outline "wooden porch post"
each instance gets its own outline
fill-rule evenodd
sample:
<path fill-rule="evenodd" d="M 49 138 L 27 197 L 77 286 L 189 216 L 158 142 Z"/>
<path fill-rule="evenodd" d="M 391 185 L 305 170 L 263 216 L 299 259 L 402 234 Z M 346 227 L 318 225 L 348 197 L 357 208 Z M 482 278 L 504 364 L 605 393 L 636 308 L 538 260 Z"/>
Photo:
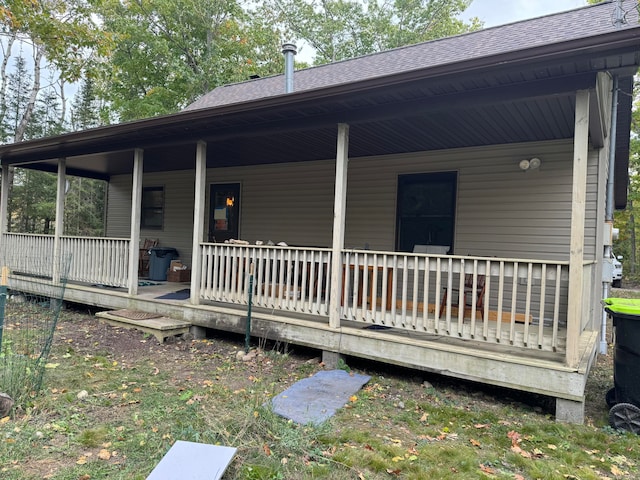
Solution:
<path fill-rule="evenodd" d="M 8 207 L 9 183 L 9 166 L 3 164 L 1 167 L 0 204 L 0 237 L 7 232 L 8 222 Z"/>
<path fill-rule="evenodd" d="M 331 277 L 329 325 L 334 328 L 340 328 L 340 312 L 342 292 L 341 293 L 343 272 L 342 269 L 342 251 L 344 247 L 344 240 L 348 159 L 349 126 L 345 124 L 338 125 L 334 206 L 333 236 L 332 247 Z"/>
<path fill-rule="evenodd" d="M 66 158 L 58 159 L 57 184 L 56 201 L 55 222 L 53 264 L 53 270 L 52 279 L 54 284 L 60 283 L 61 277 L 62 247 L 61 238 L 64 232 L 64 204 L 66 185 Z"/>
<path fill-rule="evenodd" d="M 138 290 L 138 272 L 140 239 L 140 222 L 141 210 L 142 188 L 143 166 L 143 149 L 135 148 L 134 153 L 132 192 L 131 217 L 129 254 L 129 288 L 128 293 L 131 295 L 136 295 Z"/>
<path fill-rule="evenodd" d="M 206 151 L 207 145 L 203 140 L 197 143 L 196 155 L 195 176 L 194 220 L 193 223 L 193 232 L 192 255 L 191 266 L 192 272 L 191 277 L 190 302 L 195 305 L 199 304 L 200 281 L 202 265 L 201 266 L 200 244 L 203 238 L 204 226 L 205 197 L 206 187 Z"/>
<path fill-rule="evenodd" d="M 574 145 L 571 222 L 569 268 L 568 299 L 567 328 L 566 363 L 571 368 L 577 367 L 579 362 L 579 341 L 581 333 L 583 306 L 583 282 L 584 268 L 583 264 L 584 250 L 584 238 L 586 199 L 587 167 L 589 122 L 589 90 L 579 90 L 576 94 L 575 124 Z"/>

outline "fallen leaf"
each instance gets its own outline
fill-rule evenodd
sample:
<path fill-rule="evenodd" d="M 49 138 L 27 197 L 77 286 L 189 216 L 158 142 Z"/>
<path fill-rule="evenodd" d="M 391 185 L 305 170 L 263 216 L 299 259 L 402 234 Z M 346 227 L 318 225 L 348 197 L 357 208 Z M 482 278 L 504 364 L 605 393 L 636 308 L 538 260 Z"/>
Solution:
<path fill-rule="evenodd" d="M 8 416 L 6 416 L 1 419 L 0 420 L 0 424 L 4 424 L 8 422 L 10 419 L 10 417 Z"/>
<path fill-rule="evenodd" d="M 101 449 L 98 454 L 97 457 L 103 460 L 108 460 L 111 458 L 111 454 L 108 450 L 104 449 Z"/>
<path fill-rule="evenodd" d="M 47 363 L 46 365 L 45 363 L 45 368 L 50 369 L 54 369 L 58 367 L 59 365 L 59 363 Z"/>
<path fill-rule="evenodd" d="M 476 447 L 481 447 L 481 446 L 480 442 L 474 439 L 471 439 L 469 440 L 472 445 Z"/>
<path fill-rule="evenodd" d="M 391 469 L 387 469 L 386 472 L 392 475 L 399 476 L 401 472 L 401 470 L 399 469 L 394 469 L 396 470 Z"/>
<path fill-rule="evenodd" d="M 404 460 L 404 457 L 400 456 L 396 456 L 392 458 L 392 461 L 395 463 L 400 462 L 398 461 Z"/>
<path fill-rule="evenodd" d="M 86 474 L 79 476 L 78 479 L 79 480 L 90 480 L 90 475 Z"/>
<path fill-rule="evenodd" d="M 537 458 L 541 458 L 545 457 L 545 455 L 540 449 L 536 448 L 534 448 L 533 452 L 533 456 L 534 456 Z"/>
<path fill-rule="evenodd" d="M 349 398 L 349 400 L 352 404 L 353 403 L 357 402 L 358 398 L 357 396 L 353 395 Z"/>
<path fill-rule="evenodd" d="M 494 474 L 496 473 L 494 469 L 490 467 L 483 464 L 480 464 L 479 466 L 481 471 L 488 474 Z"/>
<path fill-rule="evenodd" d="M 489 428 L 491 426 L 488 424 L 476 424 L 473 426 L 477 429 Z"/>
<path fill-rule="evenodd" d="M 264 444 L 263 447 L 264 453 L 268 456 L 272 455 L 271 454 L 271 451 L 269 446 L 266 444 Z"/>
<path fill-rule="evenodd" d="M 622 470 L 615 465 L 612 465 L 610 469 L 611 473 L 616 476 L 622 476 L 626 475 L 627 472 L 622 471 Z"/>
<path fill-rule="evenodd" d="M 77 464 L 82 465 L 86 464 L 87 462 L 87 458 L 85 456 L 81 456 L 76 462 Z"/>
<path fill-rule="evenodd" d="M 512 430 L 508 432 L 507 437 L 512 440 L 512 444 L 515 445 L 521 441 L 521 435 L 517 432 Z"/>
<path fill-rule="evenodd" d="M 512 445 L 511 450 L 515 453 L 520 455 L 525 458 L 531 458 L 532 456 L 532 454 L 524 450 L 517 445 Z"/>

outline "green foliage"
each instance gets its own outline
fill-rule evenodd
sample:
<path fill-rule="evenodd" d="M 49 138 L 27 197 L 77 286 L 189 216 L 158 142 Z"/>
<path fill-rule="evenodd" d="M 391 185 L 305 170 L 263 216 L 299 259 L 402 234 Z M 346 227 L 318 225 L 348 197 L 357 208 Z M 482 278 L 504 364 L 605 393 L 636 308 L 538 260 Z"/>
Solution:
<path fill-rule="evenodd" d="M 443 37 L 467 32 L 480 28 L 483 24 L 477 19 L 473 19 L 468 25 L 456 17 L 470 5 L 471 0 L 397 0 L 390 2 L 343 0 L 322 1 L 318 0 L 268 0 L 263 11 L 274 15 L 274 21 L 281 23 L 288 32 L 296 39 L 305 41 L 316 50 L 315 64 L 327 63 Z"/>
<path fill-rule="evenodd" d="M 236 1 L 210 0 L 143 0 L 135 2 L 121 2 L 117 0 L 96 0 L 97 11 L 106 30 L 114 34 L 116 46 L 107 66 L 100 72 L 107 77 L 105 94 L 123 121 L 173 112 L 184 107 L 201 95 L 220 85 L 246 79 L 251 75 L 272 73 L 280 60 L 278 33 L 261 26 L 253 31 L 250 27 L 249 18 Z"/>
<path fill-rule="evenodd" d="M 19 39 L 27 43 L 46 50 L 46 57 L 66 81 L 78 80 L 86 70 L 93 54 L 100 56 L 107 55 L 111 46 L 111 36 L 105 32 L 93 21 L 90 5 L 84 0 L 3 0 L 0 4 L 0 29 L 3 33 L 17 35 Z"/>

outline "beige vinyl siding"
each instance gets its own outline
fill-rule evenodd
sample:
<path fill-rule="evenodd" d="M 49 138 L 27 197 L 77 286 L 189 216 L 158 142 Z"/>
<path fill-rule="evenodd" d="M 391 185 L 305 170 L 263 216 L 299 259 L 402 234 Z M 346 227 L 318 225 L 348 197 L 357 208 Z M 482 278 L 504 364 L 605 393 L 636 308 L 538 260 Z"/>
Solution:
<path fill-rule="evenodd" d="M 346 247 L 360 247 L 367 243 L 373 250 L 393 250 L 395 245 L 395 229 L 397 177 L 401 174 L 454 171 L 458 172 L 458 186 L 454 254 L 557 260 L 568 260 L 570 227 L 573 148 L 572 141 L 547 142 L 430 152 L 386 158 L 351 159 L 349 169 L 347 208 Z M 594 256 L 597 183 L 597 150 L 589 155 L 586 226 L 586 258 Z M 542 164 L 538 170 L 523 172 L 518 167 L 519 160 L 535 157 L 541 158 Z"/>
<path fill-rule="evenodd" d="M 335 161 L 315 161 L 311 162 L 254 166 L 242 168 L 209 169 L 207 173 L 207 212 L 209 205 L 209 188 L 212 183 L 240 182 L 241 187 L 240 237 L 253 243 L 257 240 L 279 242 L 297 246 L 330 246 L 332 233 Z M 208 232 L 208 221 L 204 229 Z"/>
<path fill-rule="evenodd" d="M 132 179 L 131 175 L 120 175 L 111 177 L 108 186 L 107 195 L 106 236 L 117 238 L 130 238 L 132 183 Z"/>
<path fill-rule="evenodd" d="M 570 227 L 573 148 L 571 140 L 462 149 L 380 157 L 349 159 L 345 247 L 362 248 L 367 244 L 371 250 L 394 250 L 396 213 L 397 178 L 400 174 L 453 171 L 458 173 L 458 187 L 454 254 L 554 260 L 568 260 Z M 240 237 L 252 243 L 258 240 L 302 246 L 330 246 L 332 233 L 335 160 L 212 169 L 207 170 L 207 213 L 209 205 L 209 190 L 212 183 L 241 183 Z M 140 238 L 157 237 L 163 246 L 175 246 L 183 257 L 190 258 L 194 186 L 193 171 L 145 174 L 144 186 L 165 185 L 165 226 L 163 231 L 143 231 Z M 113 178 L 109 188 L 108 235 L 128 236 L 131 176 Z M 589 154 L 585 258 L 593 258 L 595 248 L 598 151 Z M 518 167 L 519 160 L 538 156 L 543 163 L 538 170 L 523 172 Z M 209 227 L 205 219 L 205 233 Z"/>
<path fill-rule="evenodd" d="M 143 187 L 164 186 L 164 211 L 163 226 L 162 230 L 150 229 L 142 229 L 140 234 L 141 242 L 146 238 L 159 239 L 159 246 L 176 248 L 182 261 L 187 264 L 191 264 L 194 193 L 194 170 L 179 171 L 158 173 L 145 173 L 143 179 Z M 109 185 L 109 206 L 107 220 L 107 236 L 129 237 L 131 212 L 130 210 L 132 181 L 131 175 L 113 177 Z"/>

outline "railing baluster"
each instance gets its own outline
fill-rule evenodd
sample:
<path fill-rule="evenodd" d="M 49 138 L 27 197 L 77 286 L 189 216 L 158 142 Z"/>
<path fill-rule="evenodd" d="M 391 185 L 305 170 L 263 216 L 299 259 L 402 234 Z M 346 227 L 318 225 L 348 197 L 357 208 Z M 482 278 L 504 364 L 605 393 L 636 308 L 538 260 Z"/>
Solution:
<path fill-rule="evenodd" d="M 430 293 L 430 258 L 425 256 L 424 260 L 423 281 L 423 307 L 422 330 L 425 331 L 429 331 L 428 324 L 429 303 Z"/>
<path fill-rule="evenodd" d="M 517 302 L 518 280 L 518 274 L 519 266 L 518 262 L 514 262 L 513 267 L 512 285 L 511 298 L 511 306 L 510 329 L 509 338 L 512 345 L 515 341 L 515 328 L 516 312 Z"/>
<path fill-rule="evenodd" d="M 544 319 L 545 311 L 546 295 L 547 265 L 543 264 L 541 268 L 541 275 L 540 294 L 539 305 L 538 346 L 539 349 L 542 349 L 544 344 Z"/>
<path fill-rule="evenodd" d="M 505 281 L 505 262 L 500 260 L 499 273 L 499 284 L 498 301 L 497 312 L 496 335 L 496 341 L 500 342 L 501 335 L 501 331 L 503 320 L 504 297 Z"/>
<path fill-rule="evenodd" d="M 441 297 L 440 292 L 442 291 L 441 278 L 442 272 L 441 263 L 441 257 L 437 257 L 436 262 L 436 286 L 435 295 L 434 318 L 434 332 L 437 333 L 439 332 L 440 312 L 442 308 L 441 303 Z"/>
<path fill-rule="evenodd" d="M 458 336 L 462 338 L 464 326 L 464 316 L 466 307 L 465 288 L 465 263 L 464 259 L 460 259 L 460 269 L 458 287 L 458 309 L 457 330 Z"/>
<path fill-rule="evenodd" d="M 556 265 L 556 283 L 554 303 L 553 327 L 552 340 L 552 347 L 554 351 L 557 351 L 558 343 L 559 311 L 560 301 L 561 283 L 562 267 L 561 265 Z"/>
<path fill-rule="evenodd" d="M 530 343 L 529 339 L 529 335 L 530 321 L 529 322 L 531 307 L 532 277 L 532 263 L 529 261 L 527 269 L 527 284 L 525 300 L 525 313 L 524 336 L 524 340 L 526 346 Z"/>

